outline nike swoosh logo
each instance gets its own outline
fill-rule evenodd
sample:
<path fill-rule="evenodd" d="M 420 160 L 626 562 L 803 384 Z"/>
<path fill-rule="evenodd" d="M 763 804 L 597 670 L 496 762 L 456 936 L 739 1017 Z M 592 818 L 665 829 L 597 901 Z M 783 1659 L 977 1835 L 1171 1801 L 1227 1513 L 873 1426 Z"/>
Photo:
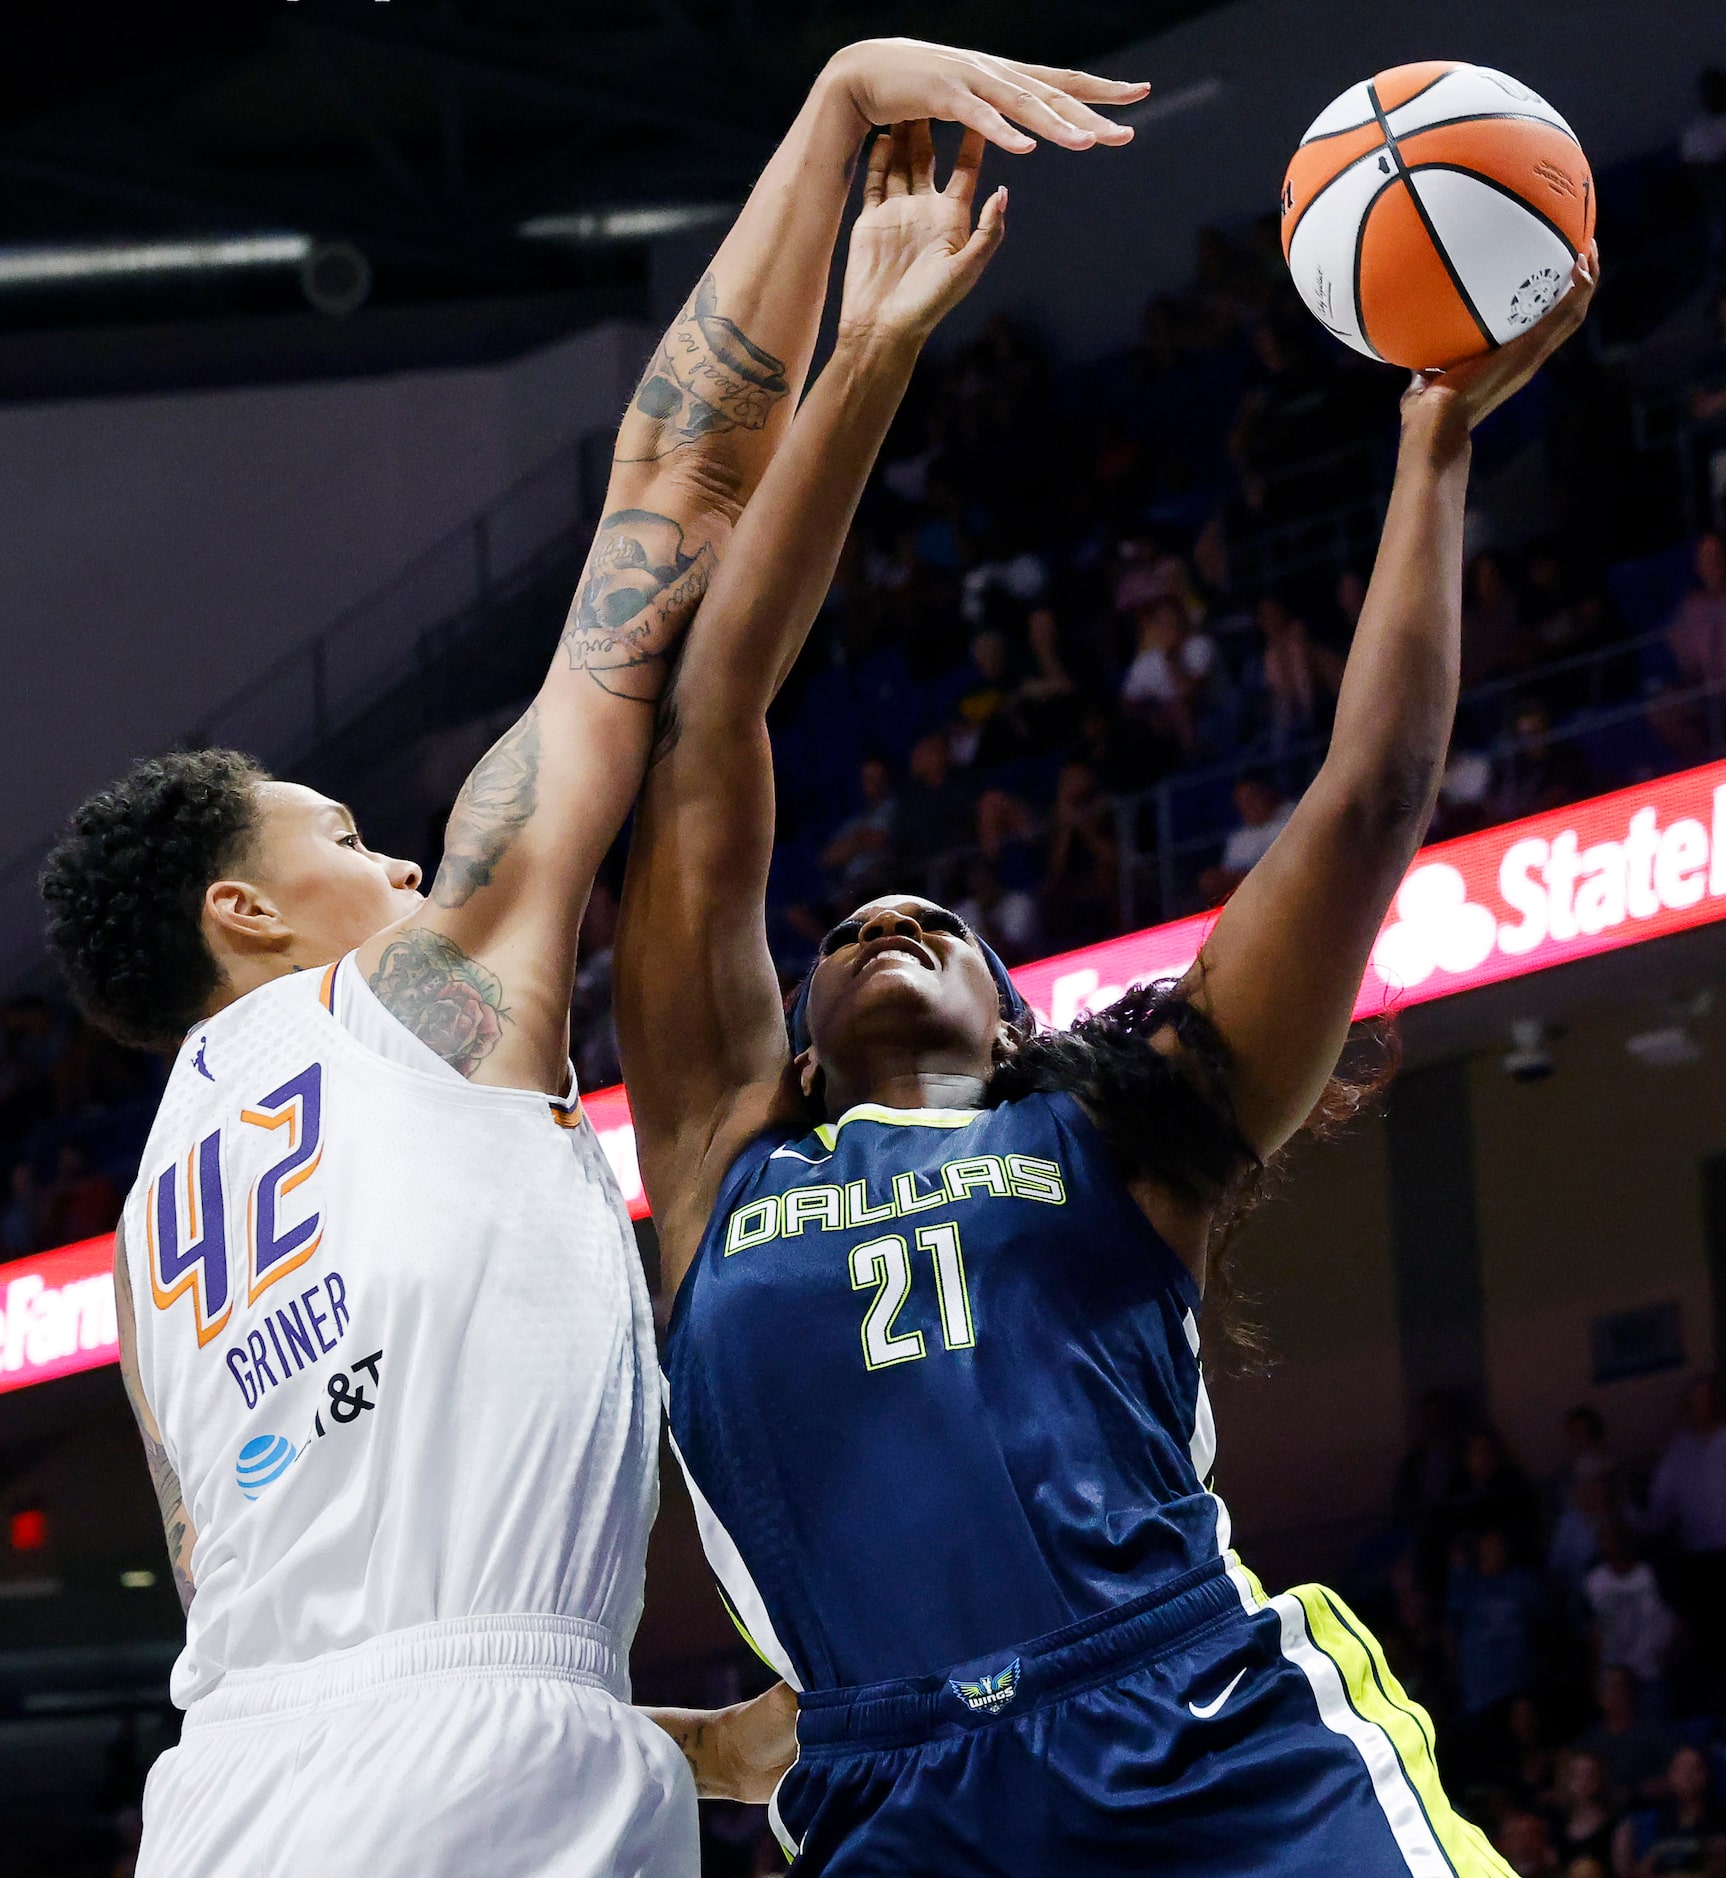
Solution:
<path fill-rule="evenodd" d="M 1247 1672 L 1243 1667 L 1213 1701 L 1202 1705 L 1189 1701 L 1188 1708 L 1193 1717 L 1201 1720 L 1210 1719 L 1219 1713 Z"/>

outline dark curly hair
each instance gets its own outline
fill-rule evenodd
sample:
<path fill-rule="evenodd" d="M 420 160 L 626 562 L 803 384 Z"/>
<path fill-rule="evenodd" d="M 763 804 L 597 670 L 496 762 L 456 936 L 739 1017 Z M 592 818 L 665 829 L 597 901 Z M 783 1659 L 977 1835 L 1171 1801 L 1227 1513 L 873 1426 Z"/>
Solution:
<path fill-rule="evenodd" d="M 1262 1160 L 1240 1130 L 1229 1086 L 1230 1050 L 1215 1024 L 1171 980 L 1136 986 L 1103 1010 L 1080 1017 L 1068 1031 L 1038 1031 L 1020 1038 L 1003 1054 L 989 1083 L 991 1107 L 1036 1092 L 1069 1092 L 1095 1118 L 1123 1180 L 1151 1179 L 1183 1201 L 1212 1211 L 1204 1287 L 1205 1336 L 1213 1370 L 1241 1372 L 1265 1367 L 1266 1338 L 1247 1316 L 1230 1254 L 1236 1229 L 1273 1188 L 1289 1149 Z M 1341 1062 L 1295 1140 L 1325 1139 L 1337 1133 L 1388 1085 L 1399 1059 L 1395 1028 L 1383 1021 L 1355 1026 Z M 1182 1047 L 1177 1056 L 1150 1048 L 1149 1039 L 1169 1027 Z"/>
<path fill-rule="evenodd" d="M 77 808 L 38 877 L 48 911 L 47 942 L 80 1008 L 91 1020 L 123 1042 L 145 1048 L 175 1044 L 201 1015 L 221 980 L 219 969 L 202 933 L 201 912 L 205 890 L 242 856 L 257 823 L 255 786 L 266 774 L 247 756 L 227 749 L 204 749 L 143 760 Z"/>

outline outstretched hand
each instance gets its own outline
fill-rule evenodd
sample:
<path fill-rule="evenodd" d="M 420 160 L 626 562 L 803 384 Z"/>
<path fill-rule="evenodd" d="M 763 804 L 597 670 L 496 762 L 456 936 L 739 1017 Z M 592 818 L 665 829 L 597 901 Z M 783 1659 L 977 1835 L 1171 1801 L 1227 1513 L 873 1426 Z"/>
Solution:
<path fill-rule="evenodd" d="M 922 118 L 961 122 L 1003 149 L 1020 155 L 1033 150 L 1039 137 L 1073 150 L 1128 143 L 1134 132 L 1091 109 L 1094 104 L 1125 106 L 1145 97 L 1149 84 L 1109 80 L 1082 72 L 1011 61 L 983 53 L 905 38 L 882 38 L 853 43 L 834 56 L 825 75 L 841 87 L 866 123 L 885 126 Z"/>
<path fill-rule="evenodd" d="M 973 229 L 972 203 L 983 150 L 982 134 L 968 129 L 945 189 L 936 188 L 934 149 L 928 120 L 894 124 L 891 133 L 878 136 L 871 151 L 861 212 L 853 228 L 841 302 L 841 333 L 884 332 L 922 338 L 968 293 L 1001 242 L 1008 193 L 1003 186 L 988 198 Z"/>
<path fill-rule="evenodd" d="M 1552 355 L 1580 328 L 1588 312 L 1599 281 L 1598 246 L 1592 240 L 1575 261 L 1570 288 L 1538 322 L 1514 339 L 1492 351 L 1441 372 L 1416 373 L 1401 402 L 1404 419 L 1427 409 L 1471 431 L 1491 412 L 1525 386 Z"/>

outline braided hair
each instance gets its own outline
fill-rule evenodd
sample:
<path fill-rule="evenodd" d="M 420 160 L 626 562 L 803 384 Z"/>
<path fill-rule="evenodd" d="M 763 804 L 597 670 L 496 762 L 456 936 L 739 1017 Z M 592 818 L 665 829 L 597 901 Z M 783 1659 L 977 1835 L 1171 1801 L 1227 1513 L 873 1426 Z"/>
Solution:
<path fill-rule="evenodd" d="M 92 1021 L 124 1043 L 145 1047 L 172 1045 L 199 1019 L 222 978 L 201 927 L 205 890 L 244 854 L 258 822 L 255 786 L 266 775 L 249 757 L 227 749 L 180 751 L 138 762 L 113 784 L 91 796 L 77 809 L 43 866 L 38 885 L 48 908 L 47 941 L 79 1007 Z"/>

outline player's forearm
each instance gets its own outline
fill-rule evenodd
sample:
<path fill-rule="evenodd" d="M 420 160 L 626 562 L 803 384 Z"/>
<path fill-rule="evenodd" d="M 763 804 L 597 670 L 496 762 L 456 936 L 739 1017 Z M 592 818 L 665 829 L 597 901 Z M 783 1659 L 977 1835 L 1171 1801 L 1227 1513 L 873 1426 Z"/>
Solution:
<path fill-rule="evenodd" d="M 796 1698 L 782 1682 L 758 1698 L 713 1711 L 645 1707 L 642 1712 L 674 1740 L 689 1764 L 700 1797 L 764 1805 L 796 1756 Z"/>
<path fill-rule="evenodd" d="M 859 147 L 868 129 L 841 80 L 824 71 L 705 272 L 654 353 L 620 429 L 610 507 L 642 503 L 660 466 L 705 485 L 714 500 L 736 512 L 746 501 L 795 402 L 812 356 L 835 243 Z"/>
<path fill-rule="evenodd" d="M 1316 789 L 1337 793 L 1382 815 L 1389 839 L 1407 841 L 1406 825 L 1425 825 L 1442 773 L 1458 697 L 1463 526 L 1470 453 L 1466 430 L 1417 410 L 1404 426 L 1394 486 L 1371 583 L 1341 683 L 1330 749 Z"/>
<path fill-rule="evenodd" d="M 708 594 L 677 701 L 680 726 L 687 727 L 698 714 L 722 726 L 761 717 L 791 667 L 822 605 L 866 480 L 902 397 L 920 349 L 920 338 L 898 333 L 843 334 L 738 529 Z"/>

